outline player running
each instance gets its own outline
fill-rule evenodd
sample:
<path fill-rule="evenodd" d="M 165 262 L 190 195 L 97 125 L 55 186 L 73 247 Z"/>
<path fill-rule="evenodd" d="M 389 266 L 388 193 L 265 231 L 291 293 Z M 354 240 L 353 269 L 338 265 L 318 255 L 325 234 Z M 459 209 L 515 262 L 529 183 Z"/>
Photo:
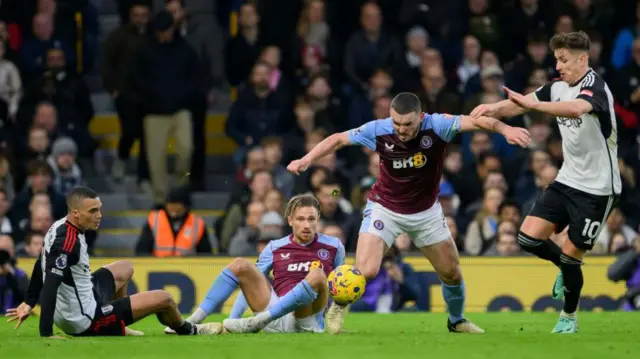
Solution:
<path fill-rule="evenodd" d="M 356 266 L 369 280 L 377 275 L 384 254 L 400 234 L 408 232 L 413 242 L 431 263 L 443 283 L 442 289 L 449 313 L 447 327 L 450 332 L 484 333 L 484 331 L 464 318 L 465 287 L 459 265 L 458 253 L 437 198 L 447 143 L 459 132 L 481 129 L 497 132 L 505 136 L 509 143 L 527 147 L 531 137 L 525 129 L 511 127 L 495 119 L 482 116 L 477 118 L 439 114 L 423 114 L 419 98 L 412 93 L 400 93 L 392 101 L 390 118 L 372 121 L 359 128 L 329 136 L 302 158 L 289 163 L 288 170 L 295 174 L 304 171 L 316 160 L 347 145 L 358 144 L 363 145 L 379 153 L 381 161 L 379 177 L 372 188 L 365 208 L 356 251 Z M 344 317 L 344 307 L 333 303 L 326 315 L 328 333 L 337 333 L 341 330 Z"/>
<path fill-rule="evenodd" d="M 17 308 L 9 309 L 6 315 L 9 322 L 17 320 L 16 330 L 28 318 L 42 291 L 39 331 L 42 337 L 63 338 L 53 335 L 53 326 L 54 322 L 65 334 L 76 336 L 105 336 L 142 335 L 142 333 L 125 327 L 154 313 L 161 323 L 172 328 L 181 335 L 211 334 L 217 326 L 211 324 L 193 325 L 183 319 L 172 297 L 168 292 L 160 290 L 143 292 L 126 297 L 127 284 L 133 274 L 133 267 L 130 261 L 121 261 L 110 264 L 91 274 L 84 231 L 96 230 L 99 226 L 102 216 L 100 211 L 102 204 L 97 194 L 91 189 L 84 187 L 76 187 L 67 196 L 68 215 L 55 222 L 46 234 L 43 253 L 34 266 L 26 301 Z"/>
<path fill-rule="evenodd" d="M 576 333 L 578 329 L 576 312 L 583 284 L 582 261 L 587 251 L 591 250 L 621 191 L 621 182 L 617 159 L 617 132 L 612 95 L 606 83 L 589 65 L 590 40 L 585 32 L 572 32 L 553 36 L 549 43 L 557 61 L 556 68 L 560 74 L 560 78 L 552 81 L 526 96 L 506 89 L 510 99 L 491 105 L 480 105 L 473 110 L 472 116 L 512 117 L 532 110 L 546 113 L 555 116 L 562 136 L 564 162 L 555 181 L 545 190 L 523 222 L 518 235 L 518 240 L 523 249 L 555 264 L 560 270 L 553 287 L 553 299 L 565 298 L 564 308 L 552 333 Z M 568 226 L 568 239 L 561 248 L 548 238 L 553 234 L 561 232 Z"/>
<path fill-rule="evenodd" d="M 266 332 L 324 332 L 324 311 L 327 305 L 329 295 L 326 276 L 336 267 L 344 264 L 345 250 L 339 239 L 321 234 L 316 232 L 320 215 L 320 204 L 312 195 L 297 195 L 288 202 L 285 215 L 294 232 L 286 237 L 271 241 L 260 254 L 257 264 L 253 264 L 243 258 L 235 258 L 215 280 L 200 306 L 186 321 L 193 323 L 201 323 L 204 319 L 229 298 L 238 285 L 242 292 L 234 304 L 230 318 L 223 321 L 224 330 L 233 333 L 250 333 L 262 330 Z M 248 306 L 256 316 L 240 319 Z M 274 282 L 272 287 L 267 278 L 272 269 Z M 222 333 L 223 329 L 221 323 L 210 323 L 219 327 L 218 333 Z M 165 329 L 168 334 L 173 332 Z"/>

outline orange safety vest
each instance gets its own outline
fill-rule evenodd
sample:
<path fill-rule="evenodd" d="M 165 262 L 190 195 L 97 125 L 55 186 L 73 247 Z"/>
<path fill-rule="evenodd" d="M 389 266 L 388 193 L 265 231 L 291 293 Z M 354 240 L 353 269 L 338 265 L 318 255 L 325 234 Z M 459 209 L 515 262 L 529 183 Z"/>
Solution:
<path fill-rule="evenodd" d="M 199 243 L 203 238 L 205 230 L 205 225 L 203 220 L 190 212 L 185 221 L 175 237 L 173 229 L 167 214 L 164 209 L 158 210 L 151 211 L 148 217 L 148 224 L 153 234 L 155 243 L 153 255 L 157 257 L 182 256 L 192 255 L 196 253 L 196 249 Z"/>

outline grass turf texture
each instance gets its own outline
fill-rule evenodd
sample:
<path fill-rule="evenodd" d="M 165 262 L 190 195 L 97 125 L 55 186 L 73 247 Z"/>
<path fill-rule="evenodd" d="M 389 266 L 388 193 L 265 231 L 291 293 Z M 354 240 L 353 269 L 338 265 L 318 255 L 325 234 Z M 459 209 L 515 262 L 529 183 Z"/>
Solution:
<path fill-rule="evenodd" d="M 442 314 L 403 314 L 383 315 L 351 313 L 346 318 L 344 328 L 350 332 L 335 336 L 327 334 L 266 334 L 181 337 L 163 335 L 162 328 L 153 316 L 131 326 L 146 333 L 145 337 L 73 338 L 65 340 L 40 339 L 37 332 L 38 319 L 30 317 L 16 333 L 10 324 L 0 322 L 0 358 L 89 358 L 93 359 L 106 358 L 247 358 L 251 359 L 272 358 L 402 358 L 492 358 L 538 358 L 589 359 L 635 358 L 640 350 L 640 313 L 603 312 L 599 313 L 579 313 L 580 332 L 575 335 L 555 335 L 549 334 L 558 319 L 555 313 L 503 313 L 472 314 L 468 317 L 487 331 L 485 335 L 463 335 L 451 334 L 446 331 L 446 316 Z M 210 316 L 207 321 L 222 320 L 222 316 Z"/>

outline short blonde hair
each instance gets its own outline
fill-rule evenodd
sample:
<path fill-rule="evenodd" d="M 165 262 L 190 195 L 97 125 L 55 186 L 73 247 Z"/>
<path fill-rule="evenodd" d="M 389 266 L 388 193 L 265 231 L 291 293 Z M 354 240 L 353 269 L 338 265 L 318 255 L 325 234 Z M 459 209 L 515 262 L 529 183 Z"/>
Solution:
<path fill-rule="evenodd" d="M 297 195 L 291 198 L 288 203 L 285 212 L 285 217 L 289 217 L 293 215 L 297 209 L 304 207 L 312 207 L 316 209 L 320 214 L 320 205 L 317 199 L 313 195 L 307 194 L 300 194 L 302 195 Z"/>

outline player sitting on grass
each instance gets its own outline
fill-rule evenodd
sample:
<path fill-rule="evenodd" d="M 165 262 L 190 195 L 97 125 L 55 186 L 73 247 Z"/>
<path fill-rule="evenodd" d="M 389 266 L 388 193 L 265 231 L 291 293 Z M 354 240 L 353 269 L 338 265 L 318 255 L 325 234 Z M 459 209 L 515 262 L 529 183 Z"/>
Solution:
<path fill-rule="evenodd" d="M 86 187 L 75 187 L 67 196 L 68 215 L 55 222 L 47 232 L 42 255 L 35 263 L 26 301 L 16 308 L 9 309 L 6 315 L 9 322 L 17 320 L 16 330 L 27 319 L 39 298 L 42 309 L 39 328 L 41 337 L 63 338 L 53 335 L 53 326 L 54 322 L 65 334 L 76 336 L 105 336 L 142 335 L 141 332 L 129 330 L 126 326 L 140 320 L 149 315 L 155 314 L 161 323 L 172 328 L 180 335 L 210 334 L 215 326 L 210 324 L 195 325 L 185 321 L 182 317 L 173 298 L 168 292 L 161 290 L 148 291 L 126 296 L 127 284 L 133 274 L 133 267 L 130 261 L 121 261 L 110 264 L 91 273 L 85 235 L 86 230 L 98 230 L 102 215 L 100 211 L 102 204 L 96 192 Z"/>
<path fill-rule="evenodd" d="M 293 197 L 288 203 L 285 214 L 294 233 L 286 237 L 271 241 L 260 254 L 256 265 L 243 258 L 235 258 L 215 280 L 200 306 L 186 321 L 193 323 L 201 323 L 204 319 L 229 298 L 235 289 L 240 286 L 242 293 L 234 305 L 230 319 L 224 320 L 223 325 L 217 323 L 220 334 L 224 330 L 234 333 L 245 333 L 256 332 L 263 329 L 267 332 L 324 332 L 324 313 L 328 300 L 327 275 L 335 268 L 344 263 L 345 251 L 342 243 L 336 238 L 316 233 L 320 214 L 319 202 L 312 195 L 299 195 Z M 256 316 L 239 319 L 245 311 L 248 305 Z M 273 268 L 273 288 L 266 277 Z M 168 334 L 173 331 L 165 330 Z"/>

